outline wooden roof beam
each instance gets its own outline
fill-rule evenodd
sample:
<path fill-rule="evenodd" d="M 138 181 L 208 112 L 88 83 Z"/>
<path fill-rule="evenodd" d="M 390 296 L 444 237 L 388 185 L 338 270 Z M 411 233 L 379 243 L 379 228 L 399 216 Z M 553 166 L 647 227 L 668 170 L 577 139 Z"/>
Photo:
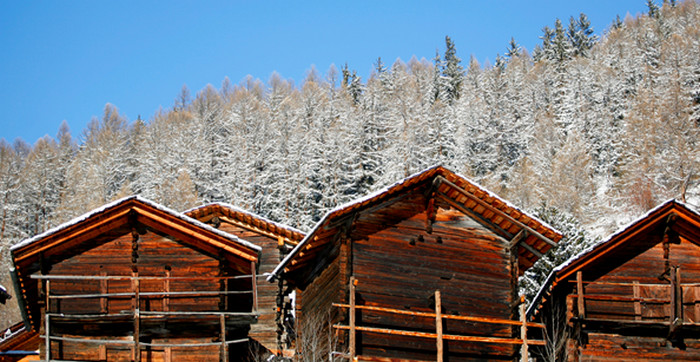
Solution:
<path fill-rule="evenodd" d="M 507 239 L 512 239 L 513 235 L 509 232 L 500 227 L 481 215 L 470 209 L 464 205 L 454 200 L 444 193 L 438 191 L 436 194 L 438 197 L 452 206 L 470 217 L 482 223 L 490 229 L 496 233 L 502 236 Z"/>
<path fill-rule="evenodd" d="M 488 210 L 493 212 L 503 217 L 512 223 L 526 230 L 531 234 L 553 247 L 557 245 L 556 243 L 525 224 L 514 218 L 508 214 L 492 206 L 478 197 L 470 193 L 453 183 L 446 179 L 442 176 L 436 176 L 442 182 L 452 187 L 465 196 L 471 199 Z"/>

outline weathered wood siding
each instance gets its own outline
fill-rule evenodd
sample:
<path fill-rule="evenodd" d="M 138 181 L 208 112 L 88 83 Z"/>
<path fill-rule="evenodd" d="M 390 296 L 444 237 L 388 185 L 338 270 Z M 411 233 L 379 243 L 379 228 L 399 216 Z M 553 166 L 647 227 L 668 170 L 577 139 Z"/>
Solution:
<path fill-rule="evenodd" d="M 267 282 L 265 275 L 273 271 L 274 269 L 281 260 L 277 239 L 225 222 L 222 222 L 219 229 L 256 245 L 262 247 L 258 269 L 257 288 L 259 318 L 257 323 L 251 326 L 249 336 L 256 341 L 269 350 L 274 351 L 278 350 L 276 313 L 277 305 L 276 299 L 278 295 L 278 284 Z"/>
<path fill-rule="evenodd" d="M 672 343 L 664 336 L 668 329 L 660 324 L 670 322 L 672 310 L 672 298 L 671 277 L 666 268 L 678 266 L 682 289 L 682 323 L 700 323 L 700 270 L 698 262 L 700 258 L 700 247 L 682 238 L 680 244 L 666 243 L 668 259 L 665 258 L 664 243 L 657 243 L 636 256 L 633 249 L 618 254 L 622 260 L 630 259 L 611 271 L 601 267 L 597 273 L 602 275 L 583 274 L 585 285 L 585 318 L 620 322 L 618 326 L 608 322 L 601 330 L 585 334 L 584 344 L 570 343 L 571 348 L 569 354 L 572 359 L 579 358 L 583 361 L 628 360 L 700 360 L 700 340 L 684 338 L 682 346 Z M 572 286 L 569 295 L 568 316 L 577 315 L 576 288 Z M 621 332 L 624 323 L 637 323 L 641 325 L 632 332 Z M 644 327 L 643 323 L 659 323 Z M 632 298 L 637 296 L 642 300 L 636 301 Z M 651 243 L 655 240 L 650 238 L 647 242 Z M 637 250 L 645 250 L 638 246 Z M 576 280 L 574 276 L 570 284 Z"/>
<path fill-rule="evenodd" d="M 303 290 L 297 290 L 296 304 L 297 360 L 304 361 L 316 361 L 327 360 L 330 352 L 339 350 L 340 345 L 344 342 L 341 336 L 332 331 L 330 325 L 334 324 L 339 318 L 339 311 L 332 307 L 332 303 L 338 303 L 343 301 L 343 274 L 342 269 L 348 265 L 340 262 L 342 258 L 339 254 L 321 274 Z"/>
<path fill-rule="evenodd" d="M 136 263 L 139 277 L 151 276 L 164 277 L 169 273 L 171 277 L 216 277 L 226 273 L 231 276 L 234 272 L 222 265 L 216 257 L 208 256 L 154 232 L 139 236 Z M 95 318 L 86 320 L 58 321 L 52 324 L 52 335 L 75 336 L 82 338 L 131 340 L 134 325 L 130 314 L 133 309 L 131 296 L 115 296 L 107 298 L 53 300 L 49 310 L 54 313 L 87 314 L 125 314 L 123 318 Z M 96 241 L 100 245 L 52 265 L 49 271 L 50 275 L 119 276 L 132 276 L 132 238 L 131 233 L 108 241 Z M 217 340 L 220 329 L 218 316 L 184 317 L 179 316 L 151 322 L 147 319 L 142 320 L 140 333 L 142 342 L 159 343 L 209 343 Z M 252 301 L 250 293 L 230 296 L 225 304 L 219 296 L 140 296 L 140 307 L 141 311 L 216 311 L 220 310 L 250 312 Z M 131 346 L 106 346 L 94 343 L 54 341 L 51 348 L 52 358 L 68 360 L 132 360 Z M 51 295 L 115 293 L 132 293 L 131 280 L 86 281 L 82 280 L 53 280 L 50 286 Z M 141 351 L 142 361 L 164 361 L 166 354 L 172 361 L 218 361 L 220 357 L 219 346 L 209 347 L 161 347 L 145 348 Z M 217 278 L 194 280 L 170 280 L 168 289 L 172 292 L 221 291 L 224 285 Z M 227 320 L 227 340 L 245 338 L 248 327 L 232 320 Z M 140 293 L 166 291 L 166 285 L 164 280 L 141 280 Z M 228 281 L 228 290 L 250 290 L 250 278 Z M 236 356 L 238 345 L 231 345 L 230 354 Z"/>
<path fill-rule="evenodd" d="M 434 291 L 440 290 L 442 297 L 442 313 L 449 314 L 509 319 L 513 317 L 512 309 L 514 282 L 511 277 L 510 253 L 506 242 L 463 214 L 444 205 L 438 211 L 431 233 L 426 231 L 427 217 L 425 212 L 416 213 L 416 199 L 408 198 L 385 210 L 371 214 L 371 218 L 360 217 L 353 232 L 352 255 L 352 273 L 357 280 L 357 304 L 378 306 L 415 311 L 435 312 Z M 437 357 L 435 340 L 425 338 L 393 336 L 363 332 L 358 337 L 358 354 L 387 357 L 426 360 L 433 360 Z M 444 341 L 446 360 L 489 359 L 512 359 L 514 348 L 506 345 Z M 362 311 L 357 316 L 357 324 L 383 328 L 435 332 L 435 319 Z M 478 324 L 456 321 L 446 321 L 443 326 L 444 333 L 474 336 L 513 337 L 511 328 L 502 325 Z M 381 230 L 371 233 L 377 224 L 385 226 Z M 403 213 L 407 218 L 395 222 Z M 355 235 L 367 235 L 363 238 L 355 239 Z"/>

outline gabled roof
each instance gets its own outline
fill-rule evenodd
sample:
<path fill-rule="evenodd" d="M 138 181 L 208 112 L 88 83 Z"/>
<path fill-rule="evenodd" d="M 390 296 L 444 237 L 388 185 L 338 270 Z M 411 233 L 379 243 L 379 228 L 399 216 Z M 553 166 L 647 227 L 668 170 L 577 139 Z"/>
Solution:
<path fill-rule="evenodd" d="M 590 247 L 553 269 L 527 311 L 530 317 L 541 305 L 546 295 L 551 294 L 552 290 L 564 280 L 573 277 L 577 271 L 593 271 L 600 273 L 611 270 L 629 260 L 632 256 L 637 255 L 662 242 L 667 228 L 676 233 L 679 237 L 700 245 L 700 214 L 687 205 L 676 200 L 671 199 L 650 210 L 644 215 L 612 234 L 606 239 Z"/>
<path fill-rule="evenodd" d="M 280 239 L 284 243 L 294 246 L 305 236 L 305 233 L 295 228 L 275 222 L 261 216 L 226 203 L 217 202 L 193 208 L 183 212 L 186 215 L 199 220 L 210 220 L 217 216 L 221 220 L 271 237 Z"/>
<path fill-rule="evenodd" d="M 437 197 L 471 217 L 504 238 L 510 240 L 516 237 L 522 237 L 521 230 L 528 233 L 520 242 L 527 248 L 521 248 L 519 258 L 521 272 L 530 267 L 542 254 L 546 252 L 563 237 L 560 233 L 542 221 L 529 215 L 472 181 L 441 166 L 436 166 L 406 178 L 388 187 L 352 202 L 340 206 L 328 212 L 316 225 L 312 230 L 276 268 L 268 279 L 272 280 L 284 273 L 303 268 L 319 267 L 312 264 L 324 249 L 324 245 L 331 242 L 332 236 L 347 229 L 360 213 L 373 212 L 389 205 L 410 193 L 420 192 L 431 197 Z"/>
<path fill-rule="evenodd" d="M 60 260 L 97 246 L 116 237 L 129 233 L 133 230 L 142 231 L 147 228 L 172 237 L 184 244 L 203 253 L 214 256 L 223 256 L 231 266 L 246 272 L 250 269 L 250 262 L 258 262 L 260 247 L 230 234 L 218 230 L 201 222 L 138 196 L 131 196 L 113 202 L 11 247 L 11 255 L 14 266 L 13 275 L 20 307 L 25 315 L 25 321 L 31 323 L 32 319 L 38 320 L 36 303 L 38 298 L 37 281 L 31 278 L 32 274 L 40 271 L 42 262 Z"/>

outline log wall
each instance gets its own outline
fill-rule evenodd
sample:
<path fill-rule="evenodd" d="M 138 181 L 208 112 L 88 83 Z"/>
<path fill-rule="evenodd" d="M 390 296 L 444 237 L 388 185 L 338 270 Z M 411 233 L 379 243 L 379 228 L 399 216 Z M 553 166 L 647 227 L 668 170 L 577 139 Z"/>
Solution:
<path fill-rule="evenodd" d="M 108 240 L 95 241 L 100 245 L 46 267 L 48 275 L 97 276 L 131 276 L 135 269 L 140 277 L 172 277 L 201 278 L 194 280 L 139 279 L 139 309 L 142 314 L 139 326 L 139 342 L 160 344 L 215 343 L 221 340 L 220 316 L 208 315 L 146 316 L 148 311 L 183 312 L 251 312 L 253 293 L 237 294 L 225 298 L 221 295 L 161 295 L 148 296 L 147 293 L 172 292 L 251 291 L 251 278 L 222 281 L 218 277 L 237 274 L 222 262 L 222 258 L 203 254 L 166 237 L 150 231 L 144 235 L 140 234 L 134 250 L 131 233 Z M 51 324 L 51 335 L 59 338 L 106 339 L 121 339 L 127 342 L 133 341 L 135 330 L 133 315 L 133 288 L 131 280 L 50 280 L 50 296 L 81 294 L 122 293 L 126 295 L 92 298 L 51 299 L 50 313 L 81 314 L 95 314 L 95 317 L 76 319 L 55 317 Z M 131 344 L 93 343 L 57 340 L 51 343 L 51 359 L 74 360 L 134 360 Z M 221 349 L 219 345 L 209 346 L 185 347 L 141 346 L 141 361 L 197 361 L 220 361 Z M 245 338 L 253 317 L 231 317 L 226 318 L 226 340 Z M 229 357 L 243 353 L 238 344 L 232 344 L 228 349 Z"/>
<path fill-rule="evenodd" d="M 514 316 L 511 306 L 513 302 L 513 283 L 511 275 L 510 252 L 505 246 L 505 242 L 462 214 L 448 209 L 439 209 L 431 234 L 426 231 L 427 214 L 420 213 L 362 239 L 353 241 L 353 274 L 357 280 L 357 305 L 374 305 L 407 310 L 431 312 L 435 311 L 434 292 L 440 289 L 442 297 L 442 313 L 449 314 L 510 319 Z M 390 336 L 361 332 L 358 341 L 358 354 L 387 357 L 430 360 L 436 357 L 435 340 L 423 338 Z M 364 311 L 357 316 L 357 324 L 376 327 L 435 332 L 435 320 L 431 318 L 413 317 Z M 444 341 L 447 360 L 468 359 L 474 357 L 512 359 L 514 348 L 506 345 Z M 446 321 L 442 329 L 445 334 L 512 337 L 512 328 L 502 325 L 475 324 L 458 321 Z"/>
<path fill-rule="evenodd" d="M 603 275 L 583 275 L 585 320 L 581 339 L 568 341 L 570 360 L 599 361 L 627 359 L 632 360 L 700 360 L 700 331 L 696 325 L 700 320 L 700 269 L 697 262 L 700 257 L 700 246 L 681 238 L 680 244 L 670 243 L 658 243 L 637 256 L 632 249 L 620 253 L 619 258 L 627 261 L 613 270 L 602 270 Z M 578 316 L 578 290 L 569 280 L 570 288 L 567 314 L 569 318 Z M 672 277 L 679 281 L 681 294 L 678 301 L 681 311 L 675 315 L 674 308 L 674 289 L 671 282 Z M 674 337 L 670 324 L 675 317 L 685 326 L 680 326 L 678 338 Z M 679 270 L 675 277 L 671 275 L 676 266 Z M 597 330 L 590 330 L 595 325 Z"/>

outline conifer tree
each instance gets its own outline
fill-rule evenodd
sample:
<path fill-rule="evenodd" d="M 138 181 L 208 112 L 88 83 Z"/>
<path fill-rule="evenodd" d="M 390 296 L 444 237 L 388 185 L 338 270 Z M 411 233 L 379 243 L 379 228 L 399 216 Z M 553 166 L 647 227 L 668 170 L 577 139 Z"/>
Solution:
<path fill-rule="evenodd" d="M 464 70 L 461 64 L 461 60 L 456 53 L 456 48 L 454 43 L 449 36 L 445 37 L 446 48 L 443 61 L 442 75 L 444 79 L 445 98 L 451 103 L 454 99 L 459 99 L 464 74 Z"/>

